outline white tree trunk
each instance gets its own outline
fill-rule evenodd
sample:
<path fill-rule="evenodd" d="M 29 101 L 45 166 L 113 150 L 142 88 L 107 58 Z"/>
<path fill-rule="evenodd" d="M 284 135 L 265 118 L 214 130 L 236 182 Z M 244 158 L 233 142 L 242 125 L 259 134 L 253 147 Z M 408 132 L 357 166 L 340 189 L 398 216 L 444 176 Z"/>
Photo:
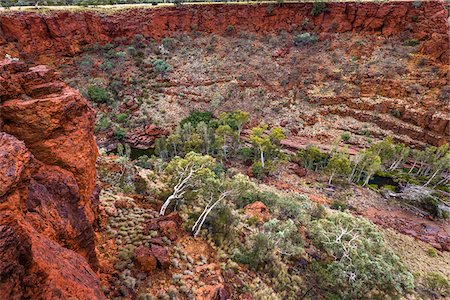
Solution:
<path fill-rule="evenodd" d="M 438 173 L 440 170 L 439 168 L 438 170 L 436 170 L 429 180 L 422 186 L 426 187 L 430 182 L 431 184 L 431 182 Z"/>
<path fill-rule="evenodd" d="M 160 215 L 164 215 L 167 208 L 173 200 L 180 199 L 183 195 L 185 192 L 185 190 L 189 181 L 192 177 L 195 174 L 196 170 L 187 166 L 185 170 L 181 173 L 179 181 L 178 181 L 177 185 L 175 185 L 173 193 L 168 197 L 162 206 L 160 210 Z M 188 169 L 189 169 L 189 174 L 185 177 L 184 177 Z"/>
<path fill-rule="evenodd" d="M 260 157 L 262 168 L 266 167 L 265 166 L 264 159 L 264 155 L 263 150 L 261 144 L 260 147 Z"/>
<path fill-rule="evenodd" d="M 194 233 L 194 237 L 196 237 L 199 233 L 208 215 L 212 210 L 215 206 L 228 196 L 231 192 L 232 191 L 225 191 L 227 192 L 223 192 L 219 197 L 219 199 L 210 206 L 207 205 L 204 210 L 200 216 L 197 220 L 192 229 L 192 230 Z"/>
<path fill-rule="evenodd" d="M 334 170 L 331 175 L 329 179 L 328 184 L 331 184 L 332 182 L 332 180 L 335 174 L 335 170 Z"/>

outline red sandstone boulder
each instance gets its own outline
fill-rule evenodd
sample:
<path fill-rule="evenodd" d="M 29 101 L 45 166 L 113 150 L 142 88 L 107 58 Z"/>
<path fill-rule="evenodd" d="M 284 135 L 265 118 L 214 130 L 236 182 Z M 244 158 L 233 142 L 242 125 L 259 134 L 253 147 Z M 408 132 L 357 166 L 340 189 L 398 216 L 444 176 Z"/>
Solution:
<path fill-rule="evenodd" d="M 151 245 L 151 250 L 150 254 L 154 256 L 155 257 L 162 268 L 168 268 L 170 264 L 170 258 L 168 252 L 166 248 L 162 246 L 154 244 Z"/>
<path fill-rule="evenodd" d="M 141 270 L 149 273 L 156 269 L 157 265 L 158 262 L 156 258 L 148 247 L 140 246 L 135 251 L 135 258 L 137 266 Z"/>
<path fill-rule="evenodd" d="M 176 240 L 179 229 L 174 221 L 169 221 L 171 220 L 167 221 L 163 221 L 159 223 L 159 227 L 162 235 L 168 238 L 172 241 Z"/>
<path fill-rule="evenodd" d="M 271 219 L 270 211 L 269 210 L 262 202 L 258 201 L 254 202 L 254 203 L 247 205 L 244 209 L 246 215 L 251 218 L 257 218 L 260 223 L 263 223 Z"/>

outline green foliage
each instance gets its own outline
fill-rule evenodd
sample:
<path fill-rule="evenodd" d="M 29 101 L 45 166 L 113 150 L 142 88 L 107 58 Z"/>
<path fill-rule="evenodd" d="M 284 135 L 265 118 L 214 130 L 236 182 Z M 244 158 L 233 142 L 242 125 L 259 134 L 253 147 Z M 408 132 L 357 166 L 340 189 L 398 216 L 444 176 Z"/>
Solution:
<path fill-rule="evenodd" d="M 235 27 L 232 25 L 228 25 L 225 31 L 227 34 L 231 34 L 235 32 Z"/>
<path fill-rule="evenodd" d="M 129 114 L 127 113 L 121 113 L 116 116 L 116 120 L 120 123 L 122 123 L 126 122 L 129 117 Z"/>
<path fill-rule="evenodd" d="M 419 45 L 421 43 L 416 39 L 407 39 L 409 40 L 405 40 L 404 45 L 407 46 L 413 46 L 411 47 Z"/>
<path fill-rule="evenodd" d="M 342 141 L 347 142 L 349 141 L 351 137 L 350 133 L 346 132 L 345 132 L 343 133 L 342 133 L 341 137 Z"/>
<path fill-rule="evenodd" d="M 165 49 L 169 50 L 173 50 L 175 46 L 175 40 L 172 38 L 168 37 L 161 39 L 161 44 L 163 45 Z"/>
<path fill-rule="evenodd" d="M 307 32 L 305 33 L 299 34 L 294 37 L 293 41 L 295 46 L 302 46 L 316 43 L 318 41 L 318 37 L 314 34 L 312 34 Z"/>
<path fill-rule="evenodd" d="M 392 297 L 412 291 L 413 287 L 413 276 L 407 270 L 398 257 L 386 246 L 382 235 L 373 224 L 362 218 L 358 218 L 346 213 L 339 212 L 332 214 L 325 218 L 313 222 L 311 232 L 315 244 L 329 255 L 331 262 L 316 264 L 315 271 L 318 281 L 322 288 L 332 291 L 346 299 L 361 299 L 372 293 L 377 293 Z"/>
<path fill-rule="evenodd" d="M 252 128 L 250 135 L 250 139 L 252 143 L 254 151 L 259 154 L 255 156 L 255 163 L 258 159 L 261 165 L 255 165 L 256 169 L 260 175 L 265 173 L 263 172 L 259 172 L 258 168 L 262 168 L 265 172 L 270 173 L 276 166 L 280 161 L 284 160 L 283 152 L 282 154 L 280 141 L 285 138 L 284 134 L 281 128 L 277 127 L 273 128 L 268 134 L 267 131 L 267 125 L 263 125 L 256 127 Z"/>
<path fill-rule="evenodd" d="M 284 259 L 286 261 L 297 257 L 304 252 L 303 247 L 303 242 L 298 232 L 298 228 L 292 220 L 282 221 L 273 218 L 271 221 L 265 223 L 260 231 L 249 237 L 244 246 L 234 253 L 233 259 L 239 262 L 247 265 L 257 271 L 263 270 L 270 273 L 278 273 L 283 266 L 279 262 Z"/>
<path fill-rule="evenodd" d="M 235 253 L 233 259 L 238 262 L 249 265 L 252 269 L 258 270 L 262 269 L 265 265 L 268 257 L 269 252 L 273 249 L 272 244 L 268 237 L 262 233 L 257 233 L 249 239 L 249 245 L 245 248 L 241 249 L 239 252 Z"/>
<path fill-rule="evenodd" d="M 412 7 L 416 9 L 421 7 L 422 3 L 422 1 L 420 0 L 415 0 L 417 1 L 413 1 L 411 5 L 412 5 Z"/>
<path fill-rule="evenodd" d="M 313 16 L 317 16 L 321 14 L 326 11 L 326 3 L 324 2 L 316 1 L 313 3 L 313 7 L 311 13 Z"/>
<path fill-rule="evenodd" d="M 431 272 L 426 275 L 424 279 L 424 283 L 427 289 L 431 292 L 437 296 L 449 297 L 450 295 L 450 278 L 447 278 L 440 274 L 435 272 Z"/>
<path fill-rule="evenodd" d="M 212 235 L 215 243 L 218 245 L 224 244 L 224 241 L 229 240 L 234 238 L 236 234 L 234 228 L 239 220 L 234 216 L 232 211 L 229 206 L 225 205 L 221 205 L 211 212 L 206 221 L 205 226 Z"/>
<path fill-rule="evenodd" d="M 102 117 L 96 124 L 95 127 L 95 131 L 97 132 L 108 129 L 111 125 L 111 124 L 110 120 L 106 117 Z"/>
<path fill-rule="evenodd" d="M 325 169 L 330 175 L 329 183 L 331 184 L 334 177 L 347 177 L 350 172 L 351 172 L 350 161 L 349 156 L 343 153 L 336 153 L 329 159 Z"/>
<path fill-rule="evenodd" d="M 213 115 L 212 112 L 206 111 L 193 111 L 189 116 L 183 119 L 180 123 L 181 128 L 185 124 L 189 123 L 195 128 L 201 122 L 203 122 L 208 125 L 211 121 L 213 119 Z"/>
<path fill-rule="evenodd" d="M 110 97 L 108 93 L 104 88 L 94 85 L 89 87 L 88 88 L 87 92 L 88 92 L 89 99 L 97 103 L 106 103 L 109 101 Z"/>
<path fill-rule="evenodd" d="M 267 175 L 267 171 L 265 169 L 262 165 L 261 162 L 257 161 L 252 164 L 252 173 L 255 178 L 259 179 L 263 179 Z"/>
<path fill-rule="evenodd" d="M 170 66 L 165 60 L 159 59 L 155 59 L 152 63 L 154 71 L 162 76 L 163 76 L 170 70 Z"/>
<path fill-rule="evenodd" d="M 115 139 L 117 140 L 121 140 L 125 137 L 127 132 L 126 131 L 125 129 L 119 126 L 115 128 L 113 134 Z"/>
<path fill-rule="evenodd" d="M 296 159 L 307 169 L 316 171 L 323 170 L 327 164 L 329 157 L 329 155 L 320 151 L 316 146 L 312 145 L 308 145 L 305 149 L 300 149 L 296 155 Z"/>

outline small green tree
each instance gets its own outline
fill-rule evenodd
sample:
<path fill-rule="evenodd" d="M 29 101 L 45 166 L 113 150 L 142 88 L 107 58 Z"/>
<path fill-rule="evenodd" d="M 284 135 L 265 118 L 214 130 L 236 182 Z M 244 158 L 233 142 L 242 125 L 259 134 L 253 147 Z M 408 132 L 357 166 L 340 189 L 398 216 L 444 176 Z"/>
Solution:
<path fill-rule="evenodd" d="M 370 179 L 376 172 L 380 170 L 381 164 L 381 160 L 380 156 L 370 150 L 361 150 L 358 154 L 355 160 L 352 161 L 352 171 L 349 176 L 349 182 L 359 182 L 362 180 L 364 186 L 368 183 Z"/>
<path fill-rule="evenodd" d="M 207 155 L 204 156 L 194 152 L 189 152 L 184 158 L 176 157 L 171 161 L 170 161 L 165 169 L 165 174 L 168 178 L 169 185 L 172 187 L 173 191 L 163 204 L 160 210 L 160 215 L 164 215 L 171 202 L 175 200 L 181 199 L 188 190 L 193 190 L 200 187 L 204 183 L 206 178 L 215 177 L 214 173 L 212 170 L 215 165 L 215 159 Z"/>
<path fill-rule="evenodd" d="M 252 189 L 253 185 L 248 178 L 248 177 L 242 174 L 238 174 L 230 179 L 225 176 L 219 177 L 215 176 L 211 176 L 205 179 L 205 182 L 203 192 L 207 196 L 209 196 L 210 201 L 208 202 L 203 211 L 197 220 L 192 228 L 192 231 L 195 237 L 198 235 L 202 227 L 208 216 L 215 207 L 219 204 L 227 200 L 232 198 L 234 199 L 238 197 Z"/>
<path fill-rule="evenodd" d="M 329 159 L 326 167 L 326 171 L 330 174 L 329 182 L 327 183 L 331 184 L 334 177 L 335 176 L 339 176 L 346 177 L 351 172 L 350 161 L 349 156 L 343 153 L 338 153 Z"/>
<path fill-rule="evenodd" d="M 316 264 L 316 272 L 320 285 L 324 288 L 338 294 L 344 299 L 362 299 L 373 293 L 380 293 L 387 298 L 402 295 L 413 290 L 414 284 L 414 279 L 412 275 L 401 262 L 398 256 L 393 253 L 385 244 L 383 236 L 377 229 L 375 225 L 362 218 L 358 218 L 346 213 L 336 212 L 327 217 L 313 222 L 311 233 L 315 244 L 329 256 L 330 260 L 322 264 Z"/>
<path fill-rule="evenodd" d="M 279 153 L 281 140 L 285 138 L 282 129 L 278 127 L 273 128 L 269 134 L 265 133 L 267 129 L 267 125 L 264 125 L 252 128 L 250 135 L 250 139 L 253 145 L 258 151 L 262 168 L 265 168 L 265 160 L 266 158 L 265 153 L 275 154 Z M 272 157 L 268 157 L 273 159 L 273 154 Z"/>
<path fill-rule="evenodd" d="M 235 136 L 233 131 L 231 127 L 228 125 L 220 125 L 215 131 L 215 137 L 216 145 L 219 150 L 220 156 L 224 158 L 225 159 L 227 159 L 228 154 L 228 150 L 231 146 L 232 141 L 234 136 Z"/>
<path fill-rule="evenodd" d="M 240 141 L 240 136 L 242 132 L 243 126 L 248 122 L 249 118 L 249 113 L 239 110 L 223 113 L 220 115 L 219 122 L 223 124 L 229 125 L 232 129 L 237 130 L 237 134 L 238 144 Z"/>
<path fill-rule="evenodd" d="M 301 164 L 307 169 L 309 170 L 316 171 L 316 172 L 322 169 L 326 166 L 328 158 L 328 156 L 326 153 L 322 153 L 316 146 L 312 145 L 308 145 L 305 149 L 300 149 L 297 154 L 297 159 L 299 159 Z"/>

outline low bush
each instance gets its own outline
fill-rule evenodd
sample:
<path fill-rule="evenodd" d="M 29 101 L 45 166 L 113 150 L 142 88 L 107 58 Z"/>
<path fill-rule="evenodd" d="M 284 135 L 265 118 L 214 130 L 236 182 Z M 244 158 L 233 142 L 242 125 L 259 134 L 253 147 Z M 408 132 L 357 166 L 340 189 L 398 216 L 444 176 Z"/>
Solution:
<path fill-rule="evenodd" d="M 87 90 L 90 101 L 91 99 L 93 102 L 100 103 L 106 103 L 109 101 L 110 97 L 108 93 L 104 88 L 95 85 L 88 87 L 88 90 Z"/>
<path fill-rule="evenodd" d="M 449 297 L 450 295 L 450 279 L 445 277 L 438 273 L 432 272 L 426 275 L 424 279 L 424 284 L 425 286 L 429 291 L 437 296 Z"/>
<path fill-rule="evenodd" d="M 318 41 L 318 37 L 314 34 L 308 33 L 304 33 L 296 35 L 293 40 L 295 46 L 300 46 L 312 44 L 316 43 Z"/>

